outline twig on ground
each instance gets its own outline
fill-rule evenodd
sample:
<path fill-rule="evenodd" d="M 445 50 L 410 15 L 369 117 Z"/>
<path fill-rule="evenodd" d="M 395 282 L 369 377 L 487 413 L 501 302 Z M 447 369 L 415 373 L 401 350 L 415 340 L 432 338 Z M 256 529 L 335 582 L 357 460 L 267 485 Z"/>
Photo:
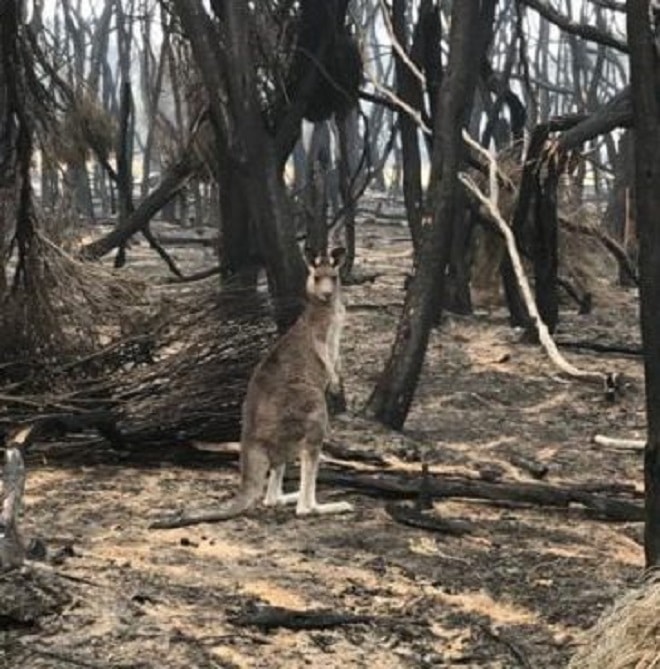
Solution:
<path fill-rule="evenodd" d="M 167 283 L 173 283 L 177 284 L 184 283 L 190 283 L 204 280 L 212 276 L 216 276 L 222 272 L 222 267 L 218 265 L 189 275 L 181 275 L 177 277 L 168 277 Z"/>
<path fill-rule="evenodd" d="M 31 645 L 28 650 L 35 655 L 55 660 L 62 663 L 87 669 L 139 669 L 148 666 L 142 662 L 126 664 L 108 664 L 79 658 L 72 654 L 67 652 Z"/>
<path fill-rule="evenodd" d="M 620 450 L 625 450 L 640 451 L 645 449 L 646 441 L 642 440 L 619 438 L 613 438 L 598 434 L 593 437 L 593 442 L 599 445 Z"/>
<path fill-rule="evenodd" d="M 547 465 L 532 458 L 515 454 L 514 454 L 509 457 L 509 461 L 515 466 L 528 472 L 536 479 L 543 479 L 547 474 L 549 470 Z"/>

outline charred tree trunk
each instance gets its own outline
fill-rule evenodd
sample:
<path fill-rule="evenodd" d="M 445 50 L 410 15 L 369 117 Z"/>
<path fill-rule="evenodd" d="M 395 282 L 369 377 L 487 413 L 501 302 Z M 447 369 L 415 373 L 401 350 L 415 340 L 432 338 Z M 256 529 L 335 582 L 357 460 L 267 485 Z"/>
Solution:
<path fill-rule="evenodd" d="M 184 30 L 191 39 L 191 47 L 209 97 L 211 117 L 217 141 L 227 152 L 236 187 L 244 201 L 256 234 L 256 245 L 260 260 L 266 267 L 271 293 L 278 306 L 277 316 L 280 327 L 286 327 L 297 315 L 297 308 L 291 308 L 293 298 L 301 296 L 304 284 L 304 265 L 296 244 L 295 232 L 288 210 L 282 172 L 282 161 L 273 137 L 267 130 L 259 104 L 259 96 L 250 47 L 248 2 L 214 2 L 214 9 L 222 14 L 221 35 L 200 1 L 175 0 L 174 5 Z M 288 136 L 282 142 L 290 144 Z"/>
<path fill-rule="evenodd" d="M 133 100 L 130 81 L 124 81 L 121 88 L 120 113 L 120 121 L 117 148 L 117 185 L 119 205 L 119 226 L 124 225 L 134 209 L 133 200 L 133 172 L 132 168 L 133 158 L 134 114 Z M 115 267 L 122 267 L 126 261 L 126 241 L 119 246 L 115 261 Z"/>
<path fill-rule="evenodd" d="M 417 253 L 421 239 L 422 208 L 423 198 L 421 175 L 421 158 L 417 122 L 410 117 L 408 112 L 401 110 L 398 114 L 401 142 L 403 169 L 403 193 L 407 216 L 414 249 Z M 396 84 L 398 96 L 409 106 L 421 112 L 423 108 L 423 91 L 421 83 L 399 53 L 395 51 L 395 66 Z M 408 43 L 405 0 L 393 0 L 392 20 L 395 37 L 404 49 Z M 419 66 L 419 59 L 413 55 L 412 59 Z"/>
<path fill-rule="evenodd" d="M 452 240 L 449 266 L 446 278 L 446 287 L 443 305 L 446 310 L 454 313 L 466 315 L 472 313 L 472 304 L 470 288 L 470 244 L 473 228 L 473 214 L 468 210 L 466 198 L 462 191 L 457 196 L 458 203 L 453 223 Z"/>
<path fill-rule="evenodd" d="M 558 235 L 557 190 L 560 170 L 556 160 L 551 158 L 543 171 L 548 173 L 537 177 L 535 207 L 533 253 L 535 284 L 535 295 L 539 314 L 551 333 L 555 330 L 558 320 L 559 313 L 557 280 L 558 266 Z"/>
<path fill-rule="evenodd" d="M 609 196 L 607 209 L 604 216 L 604 224 L 608 232 L 618 241 L 622 243 L 630 259 L 636 263 L 638 254 L 637 239 L 634 227 L 634 141 L 632 131 L 626 130 L 620 137 L 618 148 L 613 158 L 614 180 Z M 627 286 L 635 285 L 626 271 L 620 271 L 619 278 L 622 285 Z"/>
<path fill-rule="evenodd" d="M 430 197 L 434 213 L 424 226 L 414 275 L 409 287 L 390 358 L 369 400 L 366 410 L 367 414 L 385 424 L 398 429 L 402 427 L 408 414 L 424 359 L 430 331 L 441 305 L 442 289 L 450 252 L 452 226 L 459 187 L 457 177 L 462 155 L 461 131 L 472 103 L 477 76 L 478 67 L 486 41 L 482 29 L 490 15 L 491 26 L 495 2 L 490 0 L 480 2 L 454 3 L 452 11 L 449 64 L 441 89 L 435 136 Z"/>
<path fill-rule="evenodd" d="M 327 120 L 314 124 L 309 148 L 307 154 L 307 162 L 306 166 L 307 182 L 304 193 L 306 224 L 307 231 L 305 247 L 310 253 L 317 254 L 327 251 L 328 241 L 328 230 L 327 215 L 328 203 L 326 186 L 331 162 L 330 130 Z"/>
<path fill-rule="evenodd" d="M 648 431 L 645 461 L 646 513 L 645 542 L 646 563 L 650 567 L 660 565 L 660 220 L 657 215 L 660 210 L 660 111 L 657 95 L 660 79 L 660 70 L 649 23 L 649 0 L 629 0 L 627 4 L 627 19 L 630 50 L 635 141 L 635 172 L 637 221 L 640 240 L 640 269 L 641 325 L 644 350 L 646 399 Z"/>
<path fill-rule="evenodd" d="M 9 0 L 0 5 L 0 205 L 4 199 L 9 216 L 2 222 L 8 229 L 0 227 L 0 231 L 16 245 L 18 255 L 13 282 L 13 290 L 20 285 L 34 288 L 31 264 L 34 259 L 34 240 L 35 234 L 31 185 L 32 133 L 31 121 L 26 102 L 28 92 L 25 80 L 25 58 L 20 48 L 26 48 L 21 38 L 20 29 L 24 8 L 22 0 Z M 0 286 L 5 288 L 4 266 Z"/>
<path fill-rule="evenodd" d="M 361 169 L 361 162 L 357 155 L 359 136 L 357 108 L 341 118 L 337 118 L 339 145 L 339 188 L 342 202 L 344 239 L 346 251 L 346 257 L 341 269 L 342 279 L 347 280 L 351 273 L 355 262 L 356 244 L 355 222 L 356 212 L 356 198 L 360 189 Z"/>
<path fill-rule="evenodd" d="M 535 128 L 532 134 L 521 179 L 518 197 L 512 223 L 512 227 L 518 247 L 525 251 L 528 234 L 530 211 L 534 211 L 538 214 L 539 208 L 536 203 L 539 197 L 539 163 L 542 149 L 548 134 L 547 126 L 541 125 Z M 521 326 L 529 328 L 531 322 L 517 283 L 508 253 L 503 260 L 500 269 L 512 327 Z M 534 230 L 534 237 L 538 236 Z"/>
<path fill-rule="evenodd" d="M 146 197 L 150 189 L 149 182 L 152 167 L 153 153 L 158 105 L 162 91 L 166 60 L 166 56 L 169 48 L 170 32 L 167 14 L 162 7 L 162 21 L 164 33 L 156 67 L 155 75 L 152 75 L 153 64 L 151 50 L 151 22 L 150 18 L 143 23 L 143 49 L 141 90 L 147 116 L 147 128 L 142 160 L 141 198 Z"/>

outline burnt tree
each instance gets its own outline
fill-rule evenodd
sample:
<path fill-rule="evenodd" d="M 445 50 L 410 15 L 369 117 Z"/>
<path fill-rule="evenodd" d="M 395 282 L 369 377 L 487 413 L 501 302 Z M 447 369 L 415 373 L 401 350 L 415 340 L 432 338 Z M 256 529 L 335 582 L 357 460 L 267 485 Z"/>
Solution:
<path fill-rule="evenodd" d="M 480 62 L 489 39 L 489 32 L 492 28 L 495 0 L 483 0 L 479 2 L 453 3 L 450 37 L 450 52 L 448 66 L 440 90 L 434 135 L 431 182 L 429 196 L 433 214 L 423 221 L 421 242 L 416 260 L 415 272 L 409 286 L 390 357 L 366 407 L 366 413 L 384 424 L 398 429 L 403 426 L 411 404 L 423 362 L 432 325 L 440 310 L 445 276 L 451 247 L 451 235 L 459 187 L 457 176 L 464 155 L 461 134 L 471 108 Z"/>
<path fill-rule="evenodd" d="M 660 566 L 660 222 L 657 215 L 660 210 L 660 112 L 657 96 L 660 83 L 660 69 L 653 34 L 649 25 L 649 0 L 628 0 L 627 21 L 630 48 L 635 145 L 636 213 L 640 243 L 640 263 L 641 326 L 644 351 L 646 399 L 648 430 L 644 462 L 646 498 L 645 556 L 648 566 Z"/>
<path fill-rule="evenodd" d="M 231 231 L 228 237 L 238 239 L 242 247 L 249 248 L 242 233 L 251 229 L 255 231 L 254 247 L 267 272 L 271 294 L 281 304 L 302 292 L 304 266 L 296 245 L 295 232 L 290 222 L 276 142 L 266 126 L 260 105 L 256 74 L 251 48 L 248 2 L 213 2 L 215 17 L 209 15 L 200 1 L 175 0 L 174 7 L 183 28 L 190 41 L 194 57 L 208 96 L 210 118 L 214 130 L 216 149 L 224 164 L 219 179 L 224 202 L 223 223 L 242 226 L 242 230 Z M 277 319 L 284 325 L 292 319 L 281 311 Z M 243 263 L 252 263 L 253 259 L 243 258 Z M 241 267 L 235 266 L 232 271 L 240 271 Z"/>
<path fill-rule="evenodd" d="M 403 193 L 409 227 L 412 239 L 413 247 L 416 251 L 420 241 L 423 197 L 421 170 L 422 165 L 417 123 L 406 110 L 398 110 L 403 168 Z M 423 90 L 421 82 L 399 53 L 395 50 L 394 57 L 397 94 L 406 104 L 419 111 L 423 110 Z M 392 8 L 392 24 L 395 36 L 402 48 L 406 48 L 408 42 L 405 0 L 394 0 Z M 421 67 L 420 50 L 414 43 L 410 51 L 410 61 Z M 420 34 L 419 23 L 415 34 Z"/>
<path fill-rule="evenodd" d="M 10 0 L 0 4 L 0 251 L 9 238 L 18 252 L 12 289 L 28 285 L 31 280 L 30 262 L 33 257 L 34 228 L 30 171 L 32 155 L 32 121 L 26 102 L 28 92 L 25 77 L 27 55 L 23 38 L 25 27 L 22 23 L 24 8 L 22 0 Z M 0 289 L 6 289 L 5 256 L 3 252 L 3 263 L 0 273 Z M 10 348 L 7 341 L 3 346 Z"/>
<path fill-rule="evenodd" d="M 304 0 L 300 3 L 297 41 L 289 72 L 269 70 L 256 44 L 255 14 L 260 9 L 245 1 L 213 0 L 211 14 L 200 1 L 174 0 L 173 5 L 184 32 L 190 40 L 192 51 L 208 98 L 209 116 L 215 143 L 215 176 L 220 185 L 222 229 L 229 275 L 257 263 L 265 266 L 272 295 L 281 308 L 277 319 L 283 327 L 296 316 L 295 297 L 302 297 L 304 266 L 298 248 L 283 176 L 284 166 L 299 136 L 302 119 L 320 120 L 334 114 L 343 114 L 355 104 L 360 75 L 359 58 L 355 46 L 343 29 L 347 8 L 347 0 Z M 271 87 L 278 88 L 282 80 L 287 82 L 285 89 L 271 96 L 265 92 Z"/>

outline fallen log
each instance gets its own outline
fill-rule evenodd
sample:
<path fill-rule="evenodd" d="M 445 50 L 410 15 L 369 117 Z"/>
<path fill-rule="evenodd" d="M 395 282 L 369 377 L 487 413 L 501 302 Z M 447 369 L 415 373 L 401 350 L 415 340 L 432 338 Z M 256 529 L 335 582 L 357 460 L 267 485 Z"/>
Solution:
<path fill-rule="evenodd" d="M 497 501 L 521 502 L 532 505 L 565 508 L 580 504 L 600 519 L 621 522 L 642 522 L 644 518 L 643 505 L 633 501 L 587 492 L 576 487 L 556 486 L 545 483 L 517 482 L 490 482 L 474 479 L 433 475 L 424 479 L 425 494 L 435 499 L 451 497 Z M 414 499 L 419 496 L 422 477 L 402 473 L 374 472 L 368 474 L 326 471 L 319 472 L 318 480 L 325 484 L 353 489 L 367 495 L 395 499 Z"/>
<path fill-rule="evenodd" d="M 386 463 L 383 457 L 375 453 L 361 449 L 355 449 L 347 446 L 337 441 L 332 440 L 324 443 L 323 449 L 323 453 L 338 460 L 359 462 L 376 466 L 385 467 Z"/>
<path fill-rule="evenodd" d="M 79 251 L 82 258 L 89 260 L 98 260 L 115 248 L 122 245 L 131 237 L 145 228 L 151 220 L 174 196 L 180 192 L 195 172 L 199 169 L 200 161 L 191 144 L 183 150 L 178 160 L 169 167 L 160 184 L 153 192 L 149 194 L 131 214 L 106 235 L 87 244 Z"/>
<path fill-rule="evenodd" d="M 584 350 L 607 354 L 609 353 L 613 354 L 638 357 L 643 355 L 643 350 L 641 346 L 633 346 L 621 344 L 607 344 L 599 342 L 562 340 L 557 340 L 557 346 L 574 350 Z"/>
<path fill-rule="evenodd" d="M 434 475 L 426 473 L 422 475 L 384 469 L 356 473 L 347 471 L 344 465 L 339 472 L 327 465 L 318 473 L 318 482 L 334 487 L 346 488 L 368 496 L 393 500 L 443 499 L 451 497 L 486 500 L 496 503 L 519 503 L 535 506 L 561 508 L 567 509 L 576 505 L 581 506 L 597 519 L 619 522 L 641 522 L 645 519 L 643 505 L 633 500 L 610 497 L 576 487 L 552 485 L 546 483 L 491 481 L 454 476 Z M 185 512 L 181 511 L 154 519 L 149 525 L 150 529 L 170 529 L 226 520 L 226 516 L 219 514 L 213 509 L 206 509 L 200 512 Z M 233 457 L 237 459 L 239 454 L 233 453 Z M 224 454 L 225 460 L 230 454 Z"/>

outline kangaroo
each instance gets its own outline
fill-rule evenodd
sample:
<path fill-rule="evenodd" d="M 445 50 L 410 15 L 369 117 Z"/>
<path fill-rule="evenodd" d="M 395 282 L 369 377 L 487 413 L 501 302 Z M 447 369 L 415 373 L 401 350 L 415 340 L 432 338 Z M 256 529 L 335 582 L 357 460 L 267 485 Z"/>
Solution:
<path fill-rule="evenodd" d="M 337 248 L 329 255 L 323 254 L 307 258 L 306 307 L 297 321 L 276 343 L 256 367 L 249 382 L 242 412 L 241 452 L 240 457 L 241 481 L 238 494 L 224 506 L 214 511 L 156 521 L 151 527 L 177 527 L 204 522 L 214 522 L 237 516 L 256 505 L 266 487 L 265 505 L 271 506 L 296 503 L 296 515 L 350 512 L 354 508 L 347 502 L 319 504 L 316 499 L 316 481 L 323 440 L 327 433 L 329 420 L 325 394 L 328 388 L 335 390 L 340 386 L 340 339 L 346 311 L 342 302 L 339 272 L 345 253 L 345 249 Z M 301 460 L 299 492 L 284 494 L 282 488 L 286 464 L 297 457 Z"/>

